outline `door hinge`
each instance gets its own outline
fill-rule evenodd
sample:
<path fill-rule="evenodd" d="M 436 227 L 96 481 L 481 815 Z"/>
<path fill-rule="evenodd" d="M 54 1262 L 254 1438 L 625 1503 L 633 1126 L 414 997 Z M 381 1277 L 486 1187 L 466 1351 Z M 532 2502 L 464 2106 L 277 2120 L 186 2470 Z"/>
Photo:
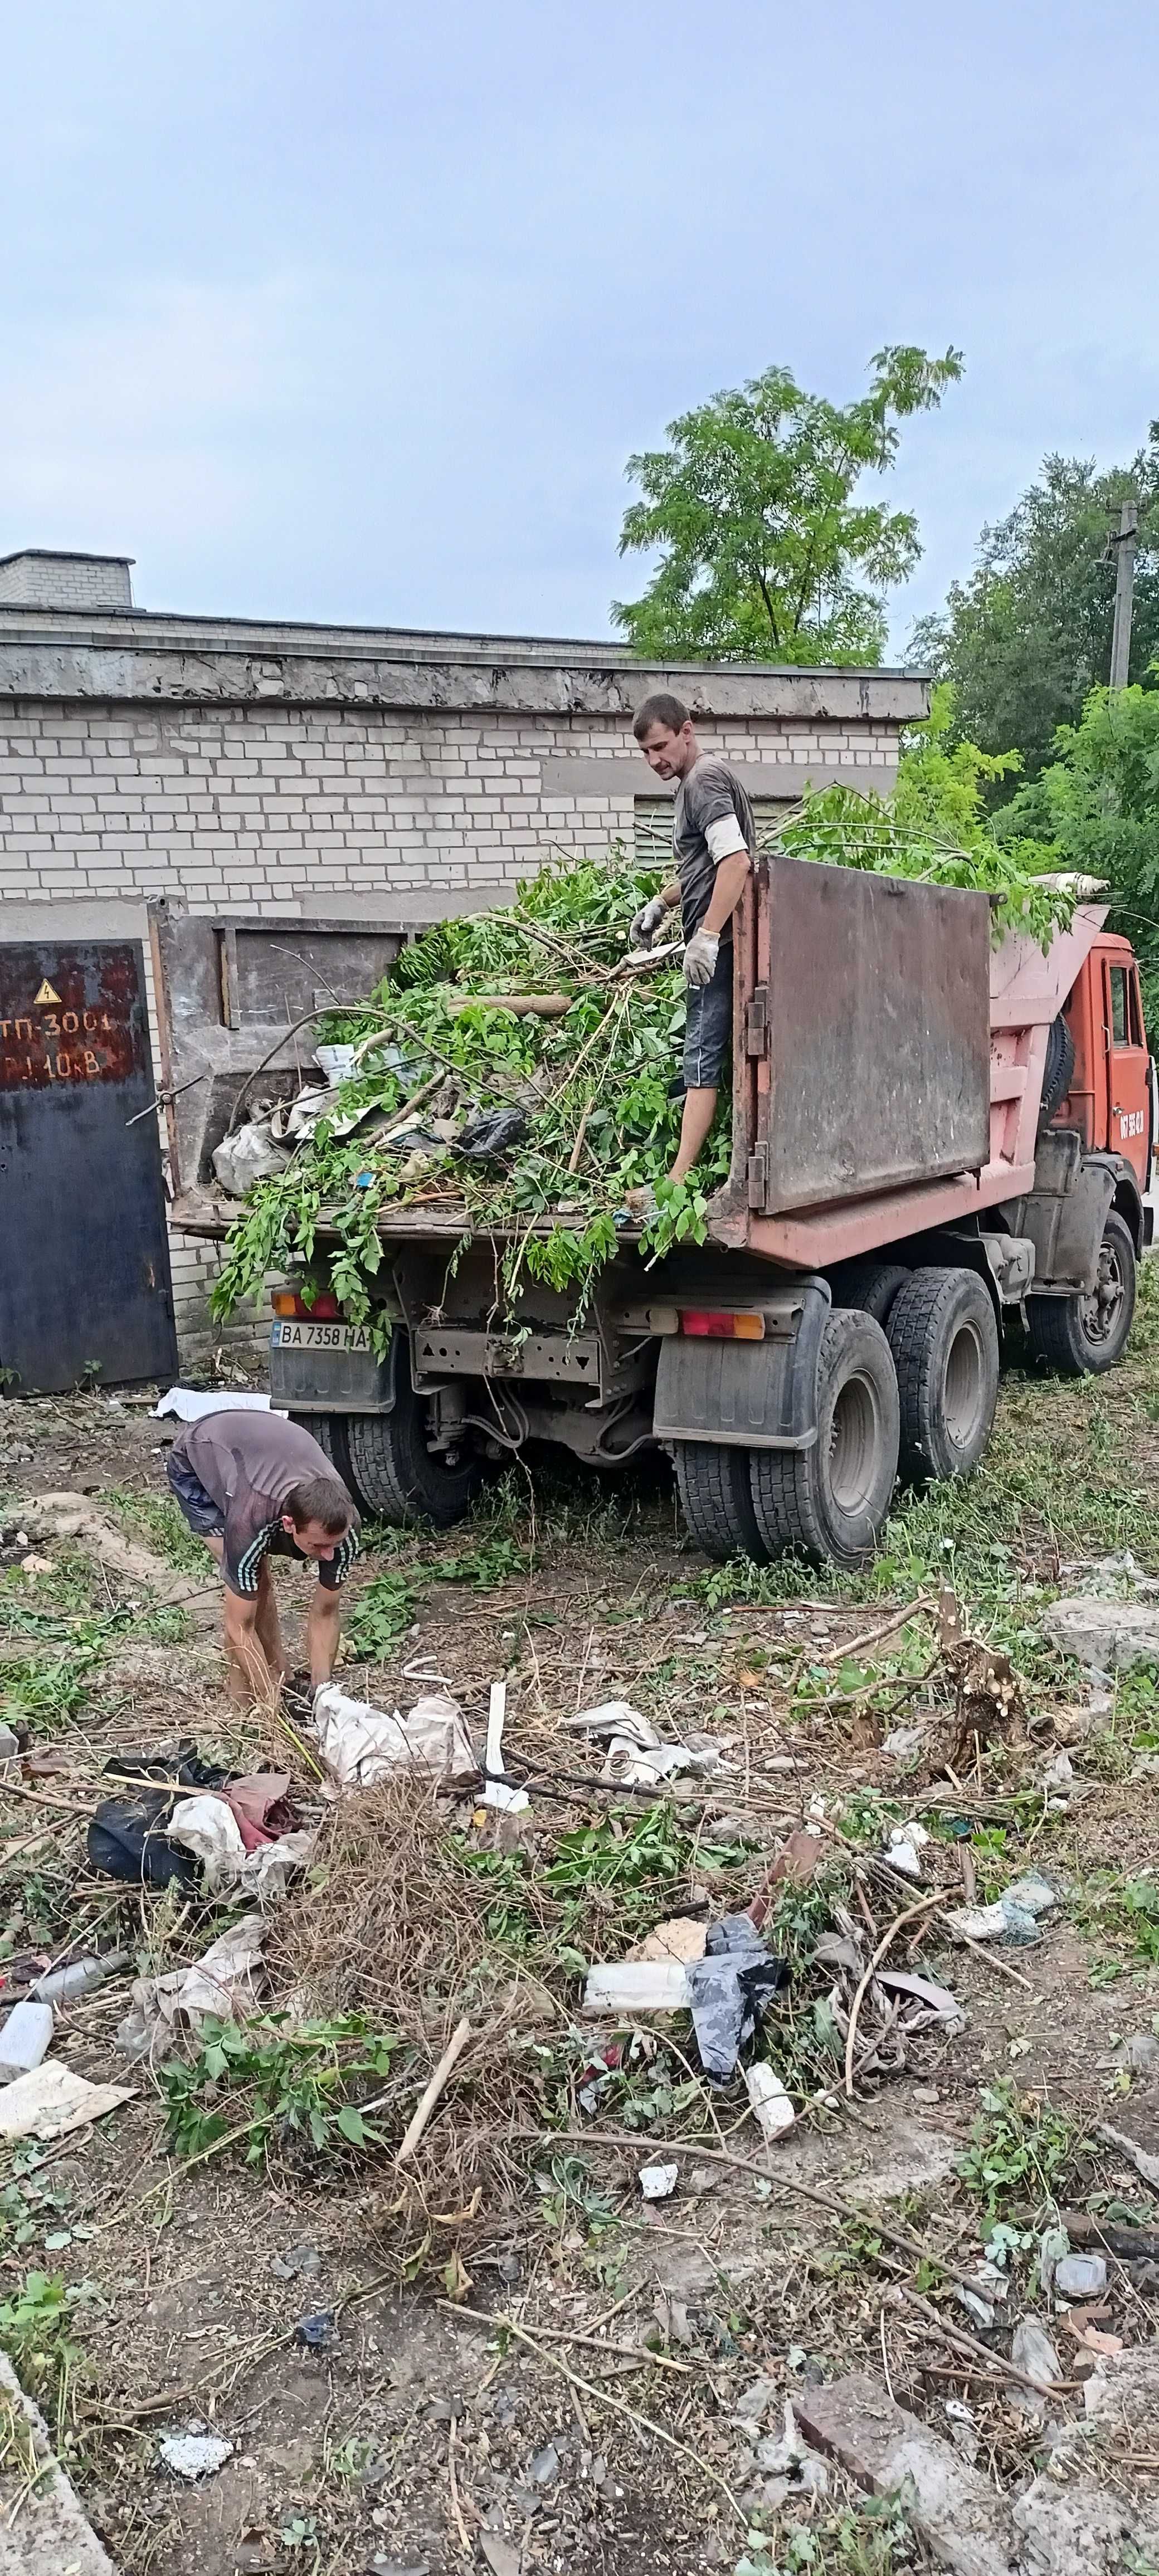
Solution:
<path fill-rule="evenodd" d="M 749 1156 L 747 1170 L 747 1201 L 750 1209 L 760 1211 L 766 1207 L 768 1188 L 768 1145 L 763 1143 L 756 1147 Z"/>
<path fill-rule="evenodd" d="M 759 1058 L 767 1052 L 768 1042 L 768 994 L 766 989 L 758 989 L 748 1003 L 746 1015 L 746 1053 L 749 1058 Z"/>

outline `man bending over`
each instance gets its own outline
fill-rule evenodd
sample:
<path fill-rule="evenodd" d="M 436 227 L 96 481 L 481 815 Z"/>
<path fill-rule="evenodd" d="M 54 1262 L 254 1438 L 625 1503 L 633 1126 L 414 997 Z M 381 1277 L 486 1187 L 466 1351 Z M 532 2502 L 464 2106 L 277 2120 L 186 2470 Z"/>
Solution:
<path fill-rule="evenodd" d="M 172 1445 L 167 1468 L 169 1483 L 190 1529 L 204 1539 L 224 1577 L 223 1627 L 231 1696 L 237 1704 L 276 1700 L 286 1672 L 269 1556 L 277 1554 L 318 1565 L 318 1579 L 308 1616 L 306 1646 L 311 1682 L 315 1687 L 331 1677 L 339 1635 L 339 1587 L 359 1551 L 359 1514 L 328 1459 L 308 1433 L 278 1414 L 248 1409 L 215 1412 L 190 1425 Z"/>
<path fill-rule="evenodd" d="M 677 877 L 636 916 L 631 935 L 638 945 L 649 947 L 670 911 L 681 905 L 684 942 L 683 968 L 688 994 L 683 1066 L 686 1089 L 678 1152 L 669 1177 L 682 1181 L 697 1163 L 713 1122 L 722 1072 L 731 1049 L 733 993 L 733 917 L 757 850 L 752 806 L 742 783 L 722 758 L 700 752 L 687 709 L 675 696 L 663 693 L 647 697 L 635 715 L 633 731 L 651 770 L 662 779 L 675 779 L 674 850 Z"/>

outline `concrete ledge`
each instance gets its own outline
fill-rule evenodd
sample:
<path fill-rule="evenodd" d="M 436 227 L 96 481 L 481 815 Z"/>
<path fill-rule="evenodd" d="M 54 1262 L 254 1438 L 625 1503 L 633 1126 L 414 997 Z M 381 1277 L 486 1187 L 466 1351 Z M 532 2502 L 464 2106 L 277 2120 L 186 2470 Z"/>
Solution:
<path fill-rule="evenodd" d="M 134 620 L 135 633 L 108 621 L 0 610 L 0 699 L 128 702 L 197 705 L 232 703 L 391 708 L 404 711 L 604 716 L 624 721 L 650 690 L 671 687 L 699 716 L 910 723 L 928 714 L 929 682 L 918 675 L 891 672 L 633 663 L 607 645 L 494 649 L 443 645 L 436 636 L 424 646 L 310 629 L 227 632 L 208 620 L 206 635 L 191 622 Z"/>
<path fill-rule="evenodd" d="M 796 801 L 808 786 L 823 787 L 839 785 L 863 792 L 888 793 L 896 782 L 897 758 L 876 764 L 819 756 L 815 758 L 756 761 L 728 757 L 728 764 L 753 799 Z M 606 756 L 551 754 L 541 759 L 541 790 L 545 798 L 555 794 L 611 799 L 621 804 L 642 798 L 660 801 L 669 794 L 662 781 L 651 776 L 643 760 L 613 752 Z"/>
<path fill-rule="evenodd" d="M 6 2356 L 0 2352 L 0 2420 L 4 2434 L 0 2478 L 0 2576 L 116 2576 L 115 2567 L 91 2527 L 69 2480 L 54 2458 L 43 2418 L 33 2400 L 26 2394 Z"/>

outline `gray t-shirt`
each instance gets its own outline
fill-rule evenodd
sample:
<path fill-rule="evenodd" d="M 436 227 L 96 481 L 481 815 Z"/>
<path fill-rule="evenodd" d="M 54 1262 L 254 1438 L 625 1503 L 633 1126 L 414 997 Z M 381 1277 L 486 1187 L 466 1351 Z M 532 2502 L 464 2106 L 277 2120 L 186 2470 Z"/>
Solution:
<path fill-rule="evenodd" d="M 319 1478 L 341 1483 L 327 1456 L 304 1429 L 277 1414 L 248 1409 L 216 1411 L 189 1425 L 174 1443 L 172 1458 L 188 1468 L 223 1516 L 223 1574 L 229 1590 L 248 1598 L 257 1593 L 262 1561 L 267 1554 L 289 1554 L 310 1563 L 280 1526 L 287 1500 L 296 1487 Z M 325 1590 L 339 1586 L 359 1552 L 358 1516 L 351 1502 L 351 1526 L 330 1559 L 318 1561 L 318 1577 Z"/>
<path fill-rule="evenodd" d="M 674 855 L 681 889 L 683 930 L 686 941 L 700 928 L 714 891 L 717 864 L 706 837 L 710 825 L 734 814 L 751 858 L 757 854 L 755 823 L 750 800 L 737 774 L 719 757 L 704 753 L 677 785 L 674 806 Z M 731 918 L 720 934 L 722 945 L 732 941 Z"/>

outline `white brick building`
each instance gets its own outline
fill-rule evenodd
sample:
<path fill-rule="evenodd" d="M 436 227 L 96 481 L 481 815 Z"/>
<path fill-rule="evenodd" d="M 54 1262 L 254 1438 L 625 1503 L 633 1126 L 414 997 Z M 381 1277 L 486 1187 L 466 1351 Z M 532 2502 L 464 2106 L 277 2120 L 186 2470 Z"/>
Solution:
<path fill-rule="evenodd" d="M 29 551 L 0 561 L 0 936 L 144 935 L 144 901 L 163 892 L 201 910 L 251 908 L 265 915 L 414 908 L 429 916 L 440 893 L 500 891 L 537 866 L 552 847 L 601 853 L 612 837 L 654 845 L 667 817 L 631 734 L 632 711 L 649 689 L 671 687 L 692 707 L 702 742 L 733 760 L 759 807 L 797 797 L 807 780 L 889 789 L 895 777 L 899 728 L 927 712 L 927 683 L 901 672 L 640 665 L 612 644 L 279 624 L 146 613 L 132 606 L 129 560 Z M 207 1248 L 173 1240 L 179 1319 L 189 1336 L 203 1323 Z"/>

